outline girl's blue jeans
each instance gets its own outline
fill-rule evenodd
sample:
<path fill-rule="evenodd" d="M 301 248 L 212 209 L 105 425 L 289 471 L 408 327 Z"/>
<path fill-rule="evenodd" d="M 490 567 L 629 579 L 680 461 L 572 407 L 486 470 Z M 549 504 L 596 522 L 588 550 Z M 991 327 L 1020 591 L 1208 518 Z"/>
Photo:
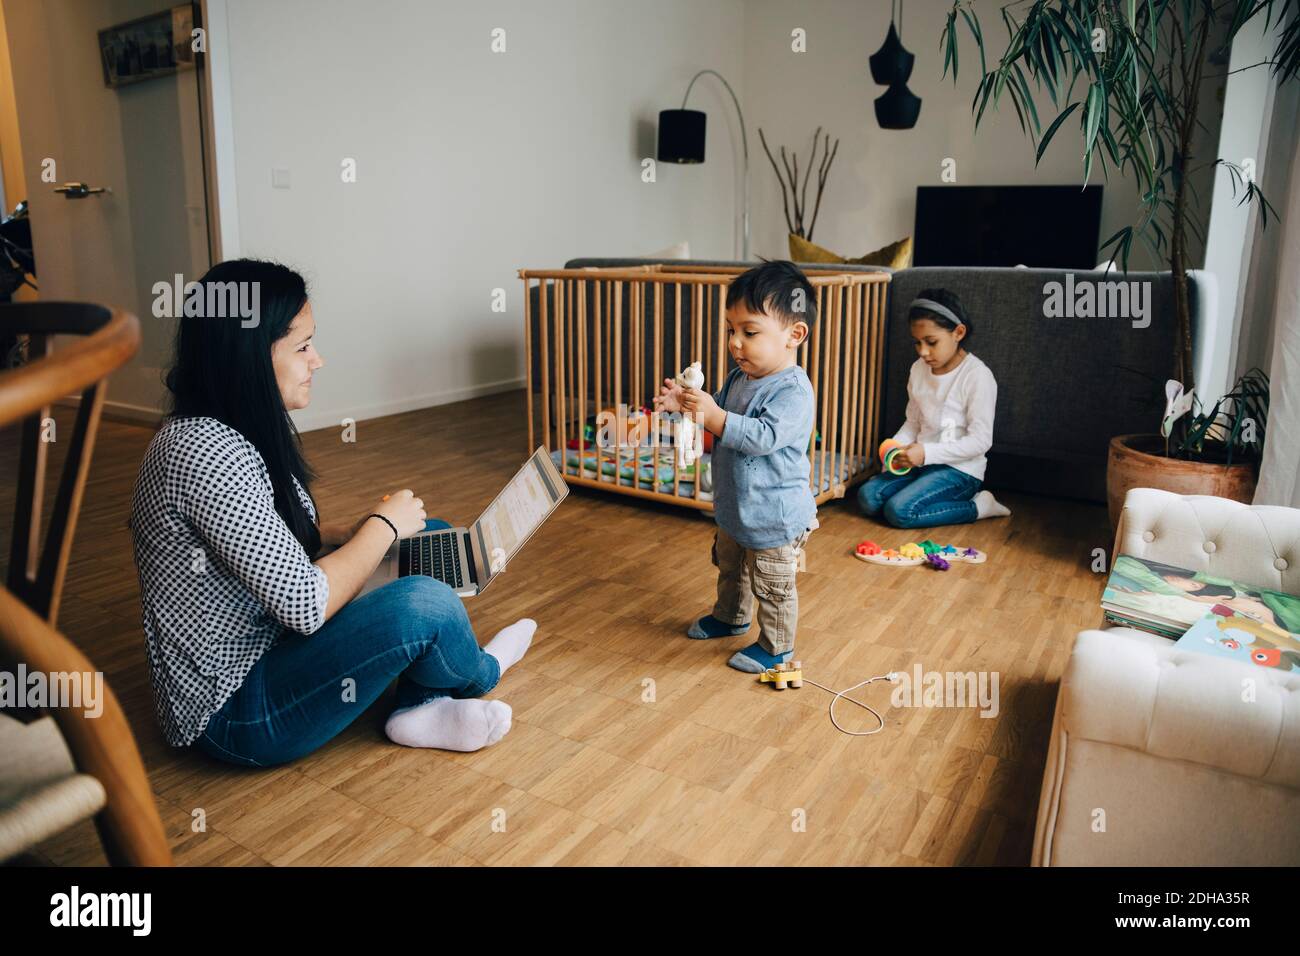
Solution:
<path fill-rule="evenodd" d="M 310 637 L 288 631 L 258 659 L 240 687 L 210 719 L 195 745 L 210 755 L 227 762 L 254 767 L 284 763 L 310 753 L 332 739 L 356 719 L 397 679 L 397 707 L 412 706 L 438 697 L 473 698 L 489 693 L 501 678 L 497 659 L 480 650 L 462 601 L 450 587 L 430 577 L 418 575 L 398 579 L 347 604 Z M 450 527 L 445 521 L 428 520 L 426 530 Z"/>
<path fill-rule="evenodd" d="M 881 474 L 874 476 L 859 488 L 858 499 L 864 513 L 870 516 L 882 515 L 888 523 L 898 528 L 918 528 L 974 522 L 977 518 L 977 509 L 972 499 L 983 483 L 970 475 L 948 465 L 924 465 L 903 475 Z"/>

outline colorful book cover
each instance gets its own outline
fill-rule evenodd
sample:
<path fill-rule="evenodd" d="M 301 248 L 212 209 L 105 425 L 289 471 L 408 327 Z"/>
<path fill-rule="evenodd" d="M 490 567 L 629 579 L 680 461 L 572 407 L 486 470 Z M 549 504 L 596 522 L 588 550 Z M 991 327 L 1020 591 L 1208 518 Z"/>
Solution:
<path fill-rule="evenodd" d="M 1121 555 L 1116 559 L 1102 597 L 1102 606 L 1108 616 L 1171 637 L 1177 637 L 1197 622 L 1214 606 L 1219 605 L 1245 615 L 1283 632 L 1300 633 L 1300 597 L 1277 591 L 1245 585 L 1232 580 L 1128 555 Z"/>
<path fill-rule="evenodd" d="M 1300 672 L 1300 635 L 1278 629 L 1223 605 L 1216 605 L 1200 619 L 1176 642 L 1176 646 L 1188 650 L 1289 672 Z"/>

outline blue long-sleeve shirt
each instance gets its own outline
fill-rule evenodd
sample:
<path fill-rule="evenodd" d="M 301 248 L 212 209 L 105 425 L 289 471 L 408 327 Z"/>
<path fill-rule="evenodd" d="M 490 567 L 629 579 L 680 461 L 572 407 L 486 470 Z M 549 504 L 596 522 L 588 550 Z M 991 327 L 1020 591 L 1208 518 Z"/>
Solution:
<path fill-rule="evenodd" d="M 743 370 L 734 368 L 713 398 L 727 412 L 723 433 L 713 444 L 712 467 L 716 524 L 744 548 L 758 550 L 789 544 L 811 526 L 816 507 L 810 485 L 810 465 L 808 452 L 814 416 L 814 392 L 804 369 L 796 365 L 756 380 L 747 380 Z M 733 409 L 747 384 L 753 387 L 746 408 Z"/>

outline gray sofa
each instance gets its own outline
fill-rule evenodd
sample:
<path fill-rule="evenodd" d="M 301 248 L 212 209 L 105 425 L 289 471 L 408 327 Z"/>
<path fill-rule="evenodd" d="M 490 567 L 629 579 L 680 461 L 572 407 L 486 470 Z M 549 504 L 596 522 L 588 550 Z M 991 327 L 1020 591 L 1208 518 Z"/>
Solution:
<path fill-rule="evenodd" d="M 1149 283 L 1148 326 L 1136 329 L 1127 318 L 1049 318 L 1043 313 L 1048 283 L 1066 284 L 1066 270 L 928 267 L 899 270 L 892 276 L 887 334 L 886 381 L 882 427 L 889 434 L 904 420 L 907 374 L 915 356 L 906 321 L 906 305 L 924 288 L 944 287 L 960 297 L 974 327 L 971 349 L 991 368 L 998 382 L 997 412 L 986 485 L 1105 502 L 1105 471 L 1109 439 L 1115 435 L 1158 430 L 1164 399 L 1163 384 L 1173 373 L 1175 329 L 1172 282 L 1169 273 L 1119 273 L 1074 272 L 1075 283 L 1121 281 Z"/>
<path fill-rule="evenodd" d="M 1170 274 L 1073 272 L 1074 282 L 1147 282 L 1147 325 L 1135 328 L 1133 318 L 1048 317 L 1044 310 L 1051 283 L 1059 283 L 1064 296 L 1067 270 L 933 267 L 893 271 L 889 298 L 881 438 L 892 434 L 904 419 L 907 374 L 915 356 L 906 320 L 907 305 L 922 288 L 943 287 L 958 295 L 967 309 L 974 330 L 971 350 L 990 366 L 999 383 L 996 423 L 986 482 L 991 487 L 1105 502 L 1105 469 L 1109 438 L 1119 434 L 1156 431 L 1163 408 L 1163 382 L 1172 375 L 1174 328 Z M 683 264 L 678 260 L 582 258 L 565 262 L 565 268 Z M 744 265 L 731 261 L 691 260 L 690 265 Z M 867 266 L 843 266 L 848 271 L 889 271 Z M 535 334 L 538 290 L 534 286 L 532 308 Z M 538 357 L 532 359 L 536 389 Z"/>

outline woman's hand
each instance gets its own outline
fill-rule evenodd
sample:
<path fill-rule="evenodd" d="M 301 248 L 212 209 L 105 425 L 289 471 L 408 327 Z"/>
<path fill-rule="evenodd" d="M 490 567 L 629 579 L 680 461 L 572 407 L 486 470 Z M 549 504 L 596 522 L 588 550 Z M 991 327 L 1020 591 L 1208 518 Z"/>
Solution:
<path fill-rule="evenodd" d="M 721 437 L 724 426 L 725 414 L 710 393 L 697 389 L 682 389 L 680 403 L 685 412 L 693 414 L 697 423 L 711 432 L 716 436 Z"/>
<path fill-rule="evenodd" d="M 415 497 L 411 489 L 403 489 L 388 495 L 372 512 L 381 515 L 389 520 L 396 527 L 399 538 L 407 538 L 424 530 L 426 515 L 422 499 Z M 362 523 L 367 519 L 363 518 Z"/>
<path fill-rule="evenodd" d="M 681 398 L 684 389 L 673 379 L 666 377 L 660 395 L 654 397 L 653 402 L 656 411 L 677 412 L 682 411 Z"/>
<path fill-rule="evenodd" d="M 907 446 L 903 451 L 899 453 L 895 460 L 902 458 L 904 464 L 911 467 L 919 467 L 925 464 L 925 452 L 923 443 L 918 442 Z"/>

